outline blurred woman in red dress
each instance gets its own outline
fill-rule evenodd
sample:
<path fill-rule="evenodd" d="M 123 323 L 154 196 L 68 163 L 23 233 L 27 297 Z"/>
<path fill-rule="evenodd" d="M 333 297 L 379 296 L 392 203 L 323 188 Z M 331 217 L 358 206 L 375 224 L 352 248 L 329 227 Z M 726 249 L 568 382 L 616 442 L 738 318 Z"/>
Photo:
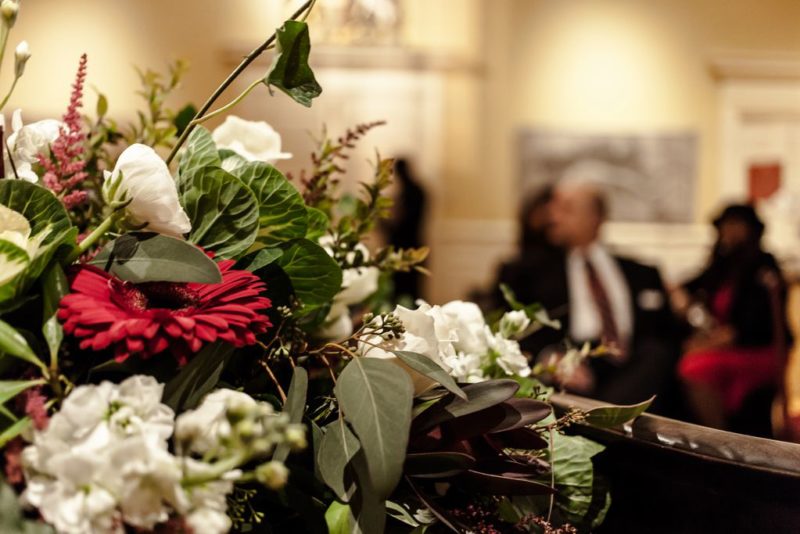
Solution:
<path fill-rule="evenodd" d="M 778 351 L 785 349 L 785 338 L 788 334 L 785 316 L 785 284 L 775 258 L 760 247 L 765 225 L 750 205 L 730 205 L 714 222 L 718 235 L 708 266 L 699 276 L 685 284 L 677 298 L 684 303 L 679 306 L 694 329 L 684 346 L 684 353 L 677 370 L 686 390 L 690 409 L 701 424 L 717 428 L 726 428 L 732 416 L 738 412 L 749 395 L 762 388 L 775 384 L 780 372 L 782 358 Z"/>

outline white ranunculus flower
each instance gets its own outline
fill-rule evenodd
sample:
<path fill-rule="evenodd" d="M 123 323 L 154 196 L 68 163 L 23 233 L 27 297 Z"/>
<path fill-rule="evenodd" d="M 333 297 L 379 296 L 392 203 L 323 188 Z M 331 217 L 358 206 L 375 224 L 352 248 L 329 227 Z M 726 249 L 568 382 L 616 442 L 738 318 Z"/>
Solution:
<path fill-rule="evenodd" d="M 180 238 L 191 230 L 190 220 L 180 204 L 175 183 L 166 164 L 151 147 L 140 144 L 133 144 L 124 150 L 117 160 L 113 173 L 106 171 L 103 191 L 108 202 L 131 200 L 125 209 L 134 224 L 146 224 L 144 229 Z"/>
<path fill-rule="evenodd" d="M 218 446 L 221 440 L 231 434 L 231 427 L 227 417 L 227 411 L 231 408 L 254 409 L 261 404 L 247 394 L 229 389 L 219 389 L 208 394 L 196 409 L 187 411 L 178 416 L 175 422 L 175 437 L 178 442 L 188 445 L 191 452 L 202 454 Z"/>
<path fill-rule="evenodd" d="M 7 141 L 17 178 L 32 182 L 37 182 L 39 178 L 33 170 L 31 165 L 38 162 L 38 153 L 49 154 L 50 145 L 59 137 L 63 123 L 53 119 L 47 119 L 35 122 L 27 125 L 23 125 L 21 110 L 17 108 L 12 115 L 12 133 L 8 136 Z M 7 178 L 14 178 L 14 172 L 6 154 L 5 170 Z"/>
<path fill-rule="evenodd" d="M 31 239 L 31 228 L 29 222 L 22 214 L 0 204 L 0 285 L 12 280 L 15 276 L 24 270 L 28 264 L 36 255 L 42 242 L 50 232 L 42 231 Z M 3 245 L 3 240 L 13 246 Z"/>
<path fill-rule="evenodd" d="M 527 329 L 531 322 L 527 314 L 524 310 L 507 311 L 502 317 L 499 326 L 499 330 L 502 335 L 507 338 L 511 338 L 520 334 Z"/>
<path fill-rule="evenodd" d="M 413 310 L 397 305 L 394 312 L 405 327 L 405 333 L 397 339 L 386 340 L 374 335 L 365 340 L 373 345 L 361 343 L 359 349 L 364 356 L 390 360 L 406 370 L 412 379 L 416 396 L 435 386 L 436 382 L 410 368 L 395 356 L 392 351 L 408 351 L 424 355 L 450 373 L 450 369 L 445 360 L 456 354 L 453 344 L 457 339 L 455 332 L 441 308 L 421 302 L 417 309 Z"/>
<path fill-rule="evenodd" d="M 249 161 L 262 161 L 270 164 L 283 159 L 289 159 L 293 155 L 281 151 L 281 136 L 267 123 L 263 121 L 249 121 L 233 115 L 229 115 L 224 122 L 213 131 L 212 138 L 219 149 L 230 149 Z"/>
<path fill-rule="evenodd" d="M 455 329 L 457 340 L 454 344 L 455 349 L 460 353 L 481 355 L 486 353 L 488 347 L 486 336 L 486 323 L 482 311 L 475 303 L 456 300 L 445 304 L 441 308 Z"/>

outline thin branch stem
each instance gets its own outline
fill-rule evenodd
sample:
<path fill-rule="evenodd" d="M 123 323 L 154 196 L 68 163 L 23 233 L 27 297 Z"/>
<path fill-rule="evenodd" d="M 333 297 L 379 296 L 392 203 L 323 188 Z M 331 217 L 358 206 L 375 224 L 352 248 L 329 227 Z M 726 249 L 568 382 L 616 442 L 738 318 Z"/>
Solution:
<path fill-rule="evenodd" d="M 266 361 L 260 359 L 259 363 L 265 370 L 275 385 L 281 398 L 281 400 L 284 404 L 286 402 L 287 398 L 285 393 L 279 382 Z"/>
<path fill-rule="evenodd" d="M 277 33 L 273 32 L 271 36 L 244 58 L 241 62 L 212 94 L 195 115 L 192 122 L 196 121 L 204 116 L 211 108 L 216 101 L 224 92 L 241 74 L 251 63 L 274 43 L 277 37 Z M 171 163 L 197 124 L 189 124 L 184 130 L 166 160 L 167 166 Z M 289 20 L 296 20 L 302 15 L 312 8 L 315 2 L 314 0 L 307 0 L 298 10 L 293 13 Z"/>
<path fill-rule="evenodd" d="M 549 430 L 549 455 L 551 475 L 551 488 L 555 488 L 555 477 L 553 455 L 554 457 L 554 446 L 553 442 L 554 432 L 554 428 L 551 427 Z M 554 506 L 554 493 L 550 493 L 549 502 L 547 518 L 547 522 L 550 523 L 553 510 Z"/>
<path fill-rule="evenodd" d="M 189 124 L 197 125 L 202 123 L 230 110 L 237 105 L 251 92 L 257 87 L 263 83 L 263 79 L 258 79 L 253 82 L 239 95 L 227 104 L 216 110 L 211 112 L 204 116 L 194 120 Z"/>
<path fill-rule="evenodd" d="M 74 262 L 94 244 L 97 240 L 108 232 L 118 217 L 118 212 L 115 212 L 110 215 L 88 236 L 80 243 L 66 259 L 66 264 L 68 265 Z"/>
<path fill-rule="evenodd" d="M 7 93 L 0 104 L 0 109 L 4 108 L 6 104 L 11 96 L 17 84 L 20 77 L 15 75 L 14 79 Z"/>

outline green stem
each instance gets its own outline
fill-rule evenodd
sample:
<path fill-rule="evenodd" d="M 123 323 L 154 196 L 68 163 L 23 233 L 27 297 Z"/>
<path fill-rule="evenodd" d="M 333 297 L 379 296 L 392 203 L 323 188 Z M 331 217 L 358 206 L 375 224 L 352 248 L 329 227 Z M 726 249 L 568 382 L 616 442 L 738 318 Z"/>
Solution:
<path fill-rule="evenodd" d="M 189 126 L 185 128 L 166 160 L 167 166 L 171 163 L 196 126 L 195 122 L 201 118 L 210 110 L 214 103 L 222 94 L 255 59 L 271 46 L 276 39 L 276 32 L 272 32 L 274 33 L 263 43 L 246 56 L 242 61 L 229 75 L 213 93 L 198 111 Z M 296 11 L 292 15 L 288 20 L 296 20 L 313 6 L 315 0 L 308 0 Z"/>
<path fill-rule="evenodd" d="M 96 241 L 107 233 L 116 221 L 119 215 L 118 212 L 114 212 L 101 222 L 95 230 L 83 240 L 81 242 L 66 259 L 66 263 L 70 264 L 74 262 L 92 246 Z"/>
<path fill-rule="evenodd" d="M 193 125 L 198 125 L 219 115 L 230 110 L 243 100 L 252 90 L 263 83 L 263 79 L 257 79 L 252 83 L 239 95 L 229 103 L 218 109 L 202 117 L 193 120 L 190 124 Z"/>
<path fill-rule="evenodd" d="M 181 485 L 185 488 L 203 484 L 217 480 L 226 473 L 242 465 L 248 458 L 241 452 L 229 457 L 221 460 L 213 464 L 213 470 L 200 476 L 185 478 L 181 481 Z"/>
<path fill-rule="evenodd" d="M 10 32 L 10 28 L 5 20 L 0 26 L 0 66 L 2 63 L 7 45 L 8 40 Z"/>
<path fill-rule="evenodd" d="M 19 79 L 19 76 L 15 76 L 13 81 L 8 92 L 0 103 L 0 109 L 3 109 L 11 96 L 16 86 Z"/>

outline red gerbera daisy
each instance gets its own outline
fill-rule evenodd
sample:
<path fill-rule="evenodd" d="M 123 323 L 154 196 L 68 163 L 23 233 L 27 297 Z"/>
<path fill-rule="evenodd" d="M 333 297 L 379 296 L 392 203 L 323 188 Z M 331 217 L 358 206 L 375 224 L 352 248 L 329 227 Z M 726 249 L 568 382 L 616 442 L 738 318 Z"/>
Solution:
<path fill-rule="evenodd" d="M 254 344 L 256 334 L 265 332 L 272 325 L 267 316 L 260 312 L 271 307 L 271 300 L 261 295 L 267 286 L 256 276 L 248 271 L 232 270 L 234 260 L 224 260 L 217 263 L 223 279 L 217 284 L 153 282 L 135 284 L 123 281 L 94 266 L 81 266 L 71 284 L 72 292 L 61 300 L 58 316 L 67 333 L 81 339 L 80 348 L 99 350 L 113 347 L 117 361 L 122 362 L 134 353 L 145 359 L 168 350 L 183 364 L 206 343 L 222 340 L 238 347 Z"/>

